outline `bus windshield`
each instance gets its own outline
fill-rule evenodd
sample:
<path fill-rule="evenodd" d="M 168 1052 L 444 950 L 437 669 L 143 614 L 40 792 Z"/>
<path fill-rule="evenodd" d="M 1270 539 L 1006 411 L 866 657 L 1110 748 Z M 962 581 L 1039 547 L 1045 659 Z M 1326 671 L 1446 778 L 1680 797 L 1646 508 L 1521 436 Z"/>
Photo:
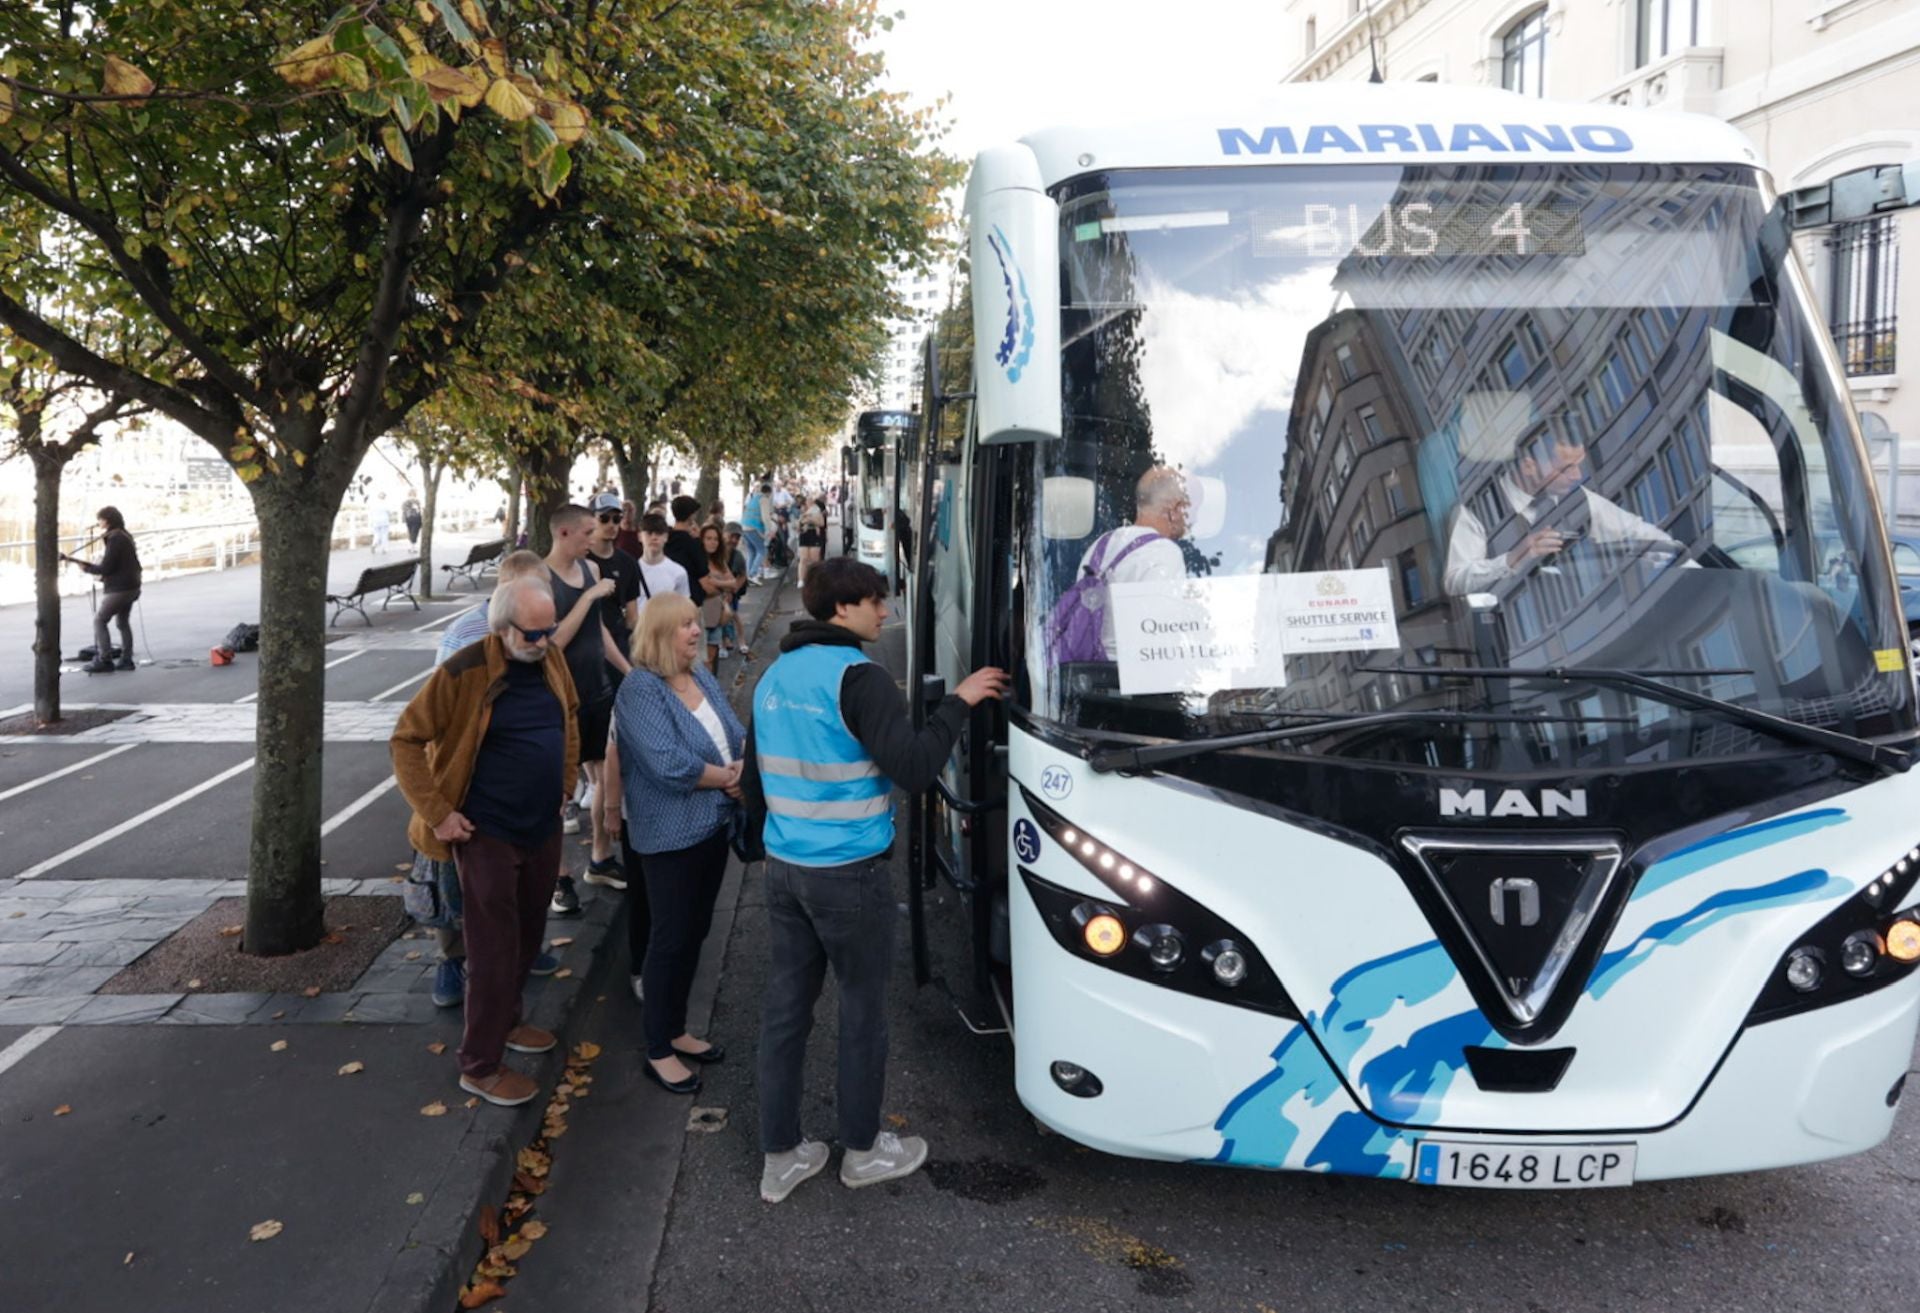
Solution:
<path fill-rule="evenodd" d="M 1355 166 L 1113 172 L 1076 179 L 1055 193 L 1061 205 L 1063 438 L 1038 445 L 1018 571 L 1029 622 L 1020 693 L 1032 714 L 1065 727 L 1180 741 L 1247 732 L 1313 717 L 1370 716 L 1368 724 L 1267 749 L 1489 771 L 1617 766 L 1787 751 L 1778 737 L 1616 682 L 1529 678 L 1528 671 L 1585 667 L 1638 672 L 1679 688 L 1863 738 L 1911 731 L 1914 699 L 1903 624 L 1869 472 L 1781 221 L 1749 168 L 1566 163 L 1549 166 Z M 1382 723 L 1384 710 L 1447 713 Z"/>

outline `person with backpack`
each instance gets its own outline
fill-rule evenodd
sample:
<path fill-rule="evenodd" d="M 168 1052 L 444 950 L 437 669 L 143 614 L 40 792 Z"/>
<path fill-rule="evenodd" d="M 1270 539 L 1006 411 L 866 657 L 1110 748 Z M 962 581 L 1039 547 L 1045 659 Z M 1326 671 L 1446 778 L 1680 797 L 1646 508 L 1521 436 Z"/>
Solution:
<path fill-rule="evenodd" d="M 1051 664 L 1117 660 L 1117 649 L 1108 591 L 1110 584 L 1180 579 L 1186 576 L 1185 558 L 1177 542 L 1187 533 L 1190 502 L 1184 476 L 1169 467 L 1156 466 L 1141 476 L 1135 488 L 1136 509 L 1133 521 L 1099 536 L 1082 557 L 1074 582 L 1056 604 L 1046 629 L 1046 649 Z"/>

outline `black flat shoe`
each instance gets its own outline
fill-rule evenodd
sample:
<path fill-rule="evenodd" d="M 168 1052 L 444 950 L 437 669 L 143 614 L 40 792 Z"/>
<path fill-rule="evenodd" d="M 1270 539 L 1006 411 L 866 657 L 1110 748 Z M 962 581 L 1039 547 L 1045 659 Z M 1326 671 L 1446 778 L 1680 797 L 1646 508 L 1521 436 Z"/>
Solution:
<path fill-rule="evenodd" d="M 688 1095 L 698 1093 L 702 1086 L 702 1080 L 698 1073 L 692 1073 L 684 1081 L 668 1081 L 653 1065 L 651 1060 L 643 1060 L 643 1072 L 646 1077 L 670 1093 Z"/>
<path fill-rule="evenodd" d="M 677 1049 L 673 1052 L 684 1061 L 703 1065 L 721 1063 L 725 1057 L 724 1047 L 716 1044 L 710 1044 L 708 1049 L 698 1052 Z"/>

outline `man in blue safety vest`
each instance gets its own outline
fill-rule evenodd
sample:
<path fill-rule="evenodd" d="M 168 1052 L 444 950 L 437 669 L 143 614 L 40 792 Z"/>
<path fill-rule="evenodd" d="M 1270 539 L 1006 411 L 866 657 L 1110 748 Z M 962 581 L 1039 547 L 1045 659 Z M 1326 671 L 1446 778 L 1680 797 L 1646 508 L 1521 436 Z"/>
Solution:
<path fill-rule="evenodd" d="M 801 600 L 812 620 L 795 624 L 756 689 L 743 784 L 752 814 L 763 812 L 771 959 L 758 1064 L 764 1200 L 777 1203 L 826 1165 L 827 1145 L 802 1137 L 800 1114 L 806 1040 L 827 967 L 831 966 L 839 989 L 838 1102 L 843 1184 L 857 1188 L 909 1175 L 927 1159 L 926 1140 L 879 1129 L 888 1042 L 885 998 L 897 904 L 890 877 L 893 786 L 915 793 L 933 785 L 972 707 L 1006 692 L 1008 676 L 998 668 L 977 669 L 938 705 L 917 734 L 893 679 L 860 646 L 876 640 L 888 615 L 886 580 L 873 567 L 842 556 L 818 563 L 808 573 Z"/>

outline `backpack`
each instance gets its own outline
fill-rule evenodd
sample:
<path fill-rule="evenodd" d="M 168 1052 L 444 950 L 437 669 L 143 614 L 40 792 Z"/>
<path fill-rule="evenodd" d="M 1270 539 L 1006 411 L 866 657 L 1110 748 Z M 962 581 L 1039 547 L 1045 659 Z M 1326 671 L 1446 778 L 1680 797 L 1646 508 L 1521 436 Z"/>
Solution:
<path fill-rule="evenodd" d="M 1137 549 L 1162 538 L 1158 533 L 1144 534 L 1122 548 L 1109 563 L 1104 558 L 1114 539 L 1111 531 L 1094 546 L 1081 577 L 1058 599 L 1046 625 L 1045 641 L 1049 662 L 1055 666 L 1071 663 L 1109 660 L 1103 642 L 1103 616 L 1107 601 L 1107 585 L 1112 572 Z"/>

